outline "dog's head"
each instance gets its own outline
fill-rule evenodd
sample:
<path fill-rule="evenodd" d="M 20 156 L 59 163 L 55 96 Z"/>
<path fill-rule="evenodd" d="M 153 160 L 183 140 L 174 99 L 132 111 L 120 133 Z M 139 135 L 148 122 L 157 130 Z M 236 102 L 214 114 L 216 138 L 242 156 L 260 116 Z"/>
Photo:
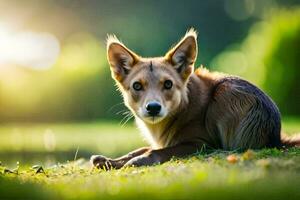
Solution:
<path fill-rule="evenodd" d="M 148 58 L 143 58 L 130 50 L 114 36 L 109 36 L 107 42 L 107 55 L 111 70 L 112 75 L 122 93 L 125 104 L 133 113 L 137 117 L 147 123 L 155 124 L 167 118 L 176 112 L 181 105 L 187 101 L 187 82 L 193 71 L 197 53 L 197 33 L 191 28 L 175 47 L 168 51 L 164 57 Z"/>

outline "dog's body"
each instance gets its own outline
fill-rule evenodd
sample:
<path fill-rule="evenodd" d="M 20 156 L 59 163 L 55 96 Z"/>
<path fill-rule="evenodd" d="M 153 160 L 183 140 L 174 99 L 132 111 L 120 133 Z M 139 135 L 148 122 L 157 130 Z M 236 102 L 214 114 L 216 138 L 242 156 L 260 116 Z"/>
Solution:
<path fill-rule="evenodd" d="M 233 150 L 258 149 L 266 147 L 281 147 L 285 144 L 299 144 L 299 141 L 287 141 L 283 144 L 280 134 L 281 130 L 281 123 L 279 110 L 270 98 L 255 86 L 248 82 L 239 78 L 217 73 L 212 73 L 202 67 L 193 72 L 197 51 L 196 33 L 191 29 L 182 40 L 163 57 L 153 58 L 142 58 L 128 49 L 114 37 L 108 39 L 108 59 L 111 66 L 112 76 L 116 81 L 123 95 L 126 106 L 131 110 L 135 117 L 138 125 L 151 147 L 142 148 L 118 159 L 110 159 L 103 156 L 92 156 L 92 163 L 101 168 L 113 167 L 150 165 L 167 161 L 174 157 L 182 157 L 207 148 L 214 149 Z"/>

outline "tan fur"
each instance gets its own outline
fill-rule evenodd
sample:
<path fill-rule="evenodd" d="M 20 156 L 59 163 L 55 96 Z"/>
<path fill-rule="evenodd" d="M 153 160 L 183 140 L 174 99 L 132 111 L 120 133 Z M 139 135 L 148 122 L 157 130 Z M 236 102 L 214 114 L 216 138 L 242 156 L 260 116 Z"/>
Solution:
<path fill-rule="evenodd" d="M 131 111 L 136 118 L 136 122 L 142 133 L 151 146 L 151 150 L 136 151 L 134 159 L 131 154 L 115 160 L 97 156 L 92 159 L 93 163 L 102 167 L 101 163 L 108 160 L 112 166 L 117 168 L 130 165 L 140 166 L 164 162 L 175 156 L 180 157 L 189 155 L 205 148 L 232 150 L 242 150 L 250 148 L 277 147 L 281 146 L 280 137 L 280 114 L 276 106 L 269 97 L 251 83 L 239 78 L 215 72 L 210 72 L 202 66 L 193 72 L 198 50 L 197 45 L 197 33 L 191 28 L 181 40 L 162 57 L 148 58 L 143 58 L 130 50 L 114 36 L 109 37 L 107 43 L 107 52 L 113 78 L 115 79 L 123 96 L 125 104 Z M 146 111 L 148 102 L 155 102 L 162 107 L 156 116 L 150 116 Z M 172 82 L 172 88 L 165 87 L 166 81 Z M 138 90 L 133 86 L 138 83 Z"/>

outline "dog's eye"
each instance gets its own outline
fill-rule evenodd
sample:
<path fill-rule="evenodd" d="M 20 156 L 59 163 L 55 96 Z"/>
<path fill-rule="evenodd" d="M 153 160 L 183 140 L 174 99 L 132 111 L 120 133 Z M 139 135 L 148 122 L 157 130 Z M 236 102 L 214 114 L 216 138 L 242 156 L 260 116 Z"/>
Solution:
<path fill-rule="evenodd" d="M 139 82 L 134 82 L 133 85 L 133 89 L 137 91 L 139 91 L 143 89 L 143 87 L 141 83 Z"/>
<path fill-rule="evenodd" d="M 172 81 L 170 80 L 166 80 L 164 83 L 164 88 L 167 89 L 171 89 L 173 85 Z"/>

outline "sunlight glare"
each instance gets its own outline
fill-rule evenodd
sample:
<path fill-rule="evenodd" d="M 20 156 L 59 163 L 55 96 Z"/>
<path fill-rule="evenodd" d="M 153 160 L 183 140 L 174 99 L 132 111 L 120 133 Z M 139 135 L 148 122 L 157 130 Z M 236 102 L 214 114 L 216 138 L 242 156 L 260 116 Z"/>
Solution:
<path fill-rule="evenodd" d="M 55 63 L 58 56 L 60 52 L 60 45 L 58 39 L 53 35 L 49 33 L 39 33 L 31 31 L 16 31 L 12 30 L 5 26 L 0 23 L 0 67 L 12 65 L 17 65 L 31 68 L 36 69 L 47 69 L 51 67 Z"/>

